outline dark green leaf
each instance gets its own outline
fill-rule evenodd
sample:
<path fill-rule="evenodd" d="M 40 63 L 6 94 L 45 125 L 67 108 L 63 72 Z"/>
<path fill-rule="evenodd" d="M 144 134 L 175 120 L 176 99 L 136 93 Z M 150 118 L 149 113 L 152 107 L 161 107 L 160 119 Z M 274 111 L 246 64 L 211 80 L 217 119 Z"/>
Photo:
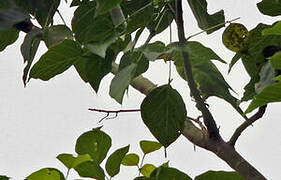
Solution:
<path fill-rule="evenodd" d="M 70 66 L 74 64 L 81 55 L 82 54 L 82 50 L 79 44 L 74 41 L 70 40 L 64 40 L 63 42 L 55 46 L 54 46 L 47 51 L 32 68 L 30 72 L 30 78 L 45 80 L 45 81 L 67 70 Z"/>
<path fill-rule="evenodd" d="M 131 52 L 126 52 L 122 57 L 120 61 L 119 67 L 119 71 L 120 71 L 126 67 L 132 64 L 137 64 L 137 65 L 135 73 L 133 77 L 136 77 L 147 71 L 148 67 L 149 67 L 149 63 L 146 57 L 140 52 L 133 52 L 129 51 Z"/>
<path fill-rule="evenodd" d="M 84 59 L 86 59 L 85 66 L 85 71 L 87 79 L 94 90 L 97 92 L 99 88 L 100 83 L 103 77 L 108 74 L 111 70 L 112 65 L 111 65 L 114 58 L 115 57 L 112 51 L 108 51 L 107 56 L 104 58 L 99 57 L 101 56 L 93 55 L 89 56 Z"/>
<path fill-rule="evenodd" d="M 148 94 L 144 100 L 141 105 L 141 115 L 144 122 L 151 132 L 156 138 L 163 146 L 167 147 L 179 137 L 180 133 L 183 128 L 186 117 L 186 112 L 185 105 L 180 94 L 174 89 L 169 85 L 164 85 L 154 89 Z"/>
<path fill-rule="evenodd" d="M 161 166 L 156 169 L 151 173 L 150 178 L 154 178 L 158 180 L 158 179 L 165 180 L 173 180 L 171 179 L 180 180 L 192 180 L 189 176 L 182 172 L 174 168 L 170 168 Z"/>
<path fill-rule="evenodd" d="M 24 63 L 28 62 L 27 63 L 26 67 L 24 68 L 23 77 L 23 82 L 25 86 L 27 82 L 27 77 L 31 66 L 33 61 L 42 37 L 42 33 L 41 29 L 35 29 L 27 33 L 21 46 L 21 53 L 24 59 Z"/>
<path fill-rule="evenodd" d="M 98 129 L 94 129 L 91 131 L 87 131 L 89 132 L 84 133 L 80 136 L 79 137 L 76 142 L 75 150 L 78 154 L 82 155 L 83 154 L 89 154 L 93 160 L 95 162 L 99 164 L 104 160 L 110 147 L 111 147 L 111 138 L 107 134 L 102 131 Z"/>
<path fill-rule="evenodd" d="M 276 16 L 281 15 L 281 0 L 263 0 L 257 4 L 257 6 L 260 12 L 261 12 L 266 15 L 272 16 Z"/>
<path fill-rule="evenodd" d="M 200 175 L 195 177 L 195 180 L 219 180 L 217 179 L 224 180 L 243 180 L 245 179 L 236 172 L 217 171 L 208 171 Z"/>
<path fill-rule="evenodd" d="M 265 29 L 262 31 L 262 35 L 281 35 L 281 21 L 280 21 L 275 24 L 270 28 Z"/>
<path fill-rule="evenodd" d="M 150 164 L 145 164 L 144 166 L 140 168 L 140 170 L 141 174 L 148 178 L 150 177 L 150 175 L 156 168 L 154 165 Z"/>
<path fill-rule="evenodd" d="M 238 53 L 236 53 L 234 57 L 232 59 L 230 64 L 229 65 L 228 73 L 230 73 L 231 70 L 234 65 L 235 63 L 236 65 L 236 61 L 237 63 L 239 59 L 240 59 L 242 55 L 239 51 Z"/>
<path fill-rule="evenodd" d="M 0 180 L 9 180 L 10 178 L 11 177 L 0 175 Z"/>
<path fill-rule="evenodd" d="M 134 178 L 134 180 L 153 180 L 150 178 L 148 178 L 144 176 L 142 176 Z"/>
<path fill-rule="evenodd" d="M 144 141 L 140 141 L 140 146 L 144 154 L 147 154 L 155 151 L 161 148 L 162 146 L 163 145 L 159 143 L 154 141 L 148 141 L 142 140 Z"/>
<path fill-rule="evenodd" d="M 78 173 L 81 177 L 87 177 L 96 179 L 100 180 L 104 180 L 105 178 L 104 170 L 100 167 L 98 163 L 90 161 L 88 161 L 80 164 L 74 168 Z"/>
<path fill-rule="evenodd" d="M 273 68 L 277 69 L 281 69 L 281 52 L 279 52 L 275 53 L 270 59 L 270 62 Z"/>
<path fill-rule="evenodd" d="M 197 21 L 199 27 L 203 30 L 207 30 L 207 33 L 208 34 L 213 32 L 219 29 L 225 25 L 223 23 L 225 22 L 224 11 L 222 10 L 211 15 L 207 13 L 207 4 L 206 0 L 199 0 L 201 1 L 195 0 L 187 0 L 192 11 Z M 223 25 L 220 25 L 221 23 Z M 211 29 L 208 28 L 212 28 L 212 29 Z M 211 27 L 215 27 L 213 28 Z"/>
<path fill-rule="evenodd" d="M 131 81 L 134 77 L 136 70 L 137 66 L 138 65 L 134 63 L 124 68 L 116 75 L 115 76 L 111 82 L 110 87 L 110 91 L 109 93 L 111 97 L 115 99 L 118 103 L 122 104 L 122 102 L 125 91 L 128 87 Z"/>
<path fill-rule="evenodd" d="M 121 164 L 125 166 L 137 166 L 139 162 L 139 156 L 137 154 L 131 153 L 132 154 L 127 154 L 122 160 Z"/>
<path fill-rule="evenodd" d="M 68 169 L 73 168 L 74 168 L 78 165 L 84 162 L 88 161 L 92 160 L 91 159 L 90 155 L 87 154 L 79 155 L 76 157 L 75 157 L 71 154 L 66 154 L 62 153 L 64 154 L 59 154 L 57 157 L 57 159 L 61 161 Z"/>
<path fill-rule="evenodd" d="M 22 12 L 22 10 L 17 7 L 13 7 L 8 9 L 2 10 L 0 10 L 0 30 L 7 30 L 11 28 L 12 28 L 13 25 L 28 19 L 30 18 L 28 14 L 24 12 Z"/>
<path fill-rule="evenodd" d="M 96 0 L 97 4 L 96 16 L 97 15 L 104 14 L 108 12 L 112 9 L 114 8 L 122 2 L 122 0 Z"/>
<path fill-rule="evenodd" d="M 42 168 L 44 169 L 40 169 L 40 170 L 33 173 L 26 178 L 26 180 L 40 180 L 38 179 L 43 180 L 65 180 L 65 178 L 63 174 L 58 170 L 53 168 Z"/>
<path fill-rule="evenodd" d="M 82 57 L 78 58 L 74 65 L 75 68 L 82 80 L 86 83 L 88 82 L 88 80 L 86 74 L 86 68 L 87 58 L 85 57 Z"/>
<path fill-rule="evenodd" d="M 254 96 L 253 100 L 246 110 L 245 113 L 248 113 L 259 107 L 264 105 L 268 103 L 275 102 L 280 102 L 281 100 L 281 76 L 279 76 L 274 79 L 277 81 L 277 82 L 271 85 L 265 87 L 260 93 L 255 96 Z"/>
<path fill-rule="evenodd" d="M 44 30 L 44 36 L 43 38 L 46 45 L 49 48 L 55 45 L 57 45 L 63 41 L 63 40 L 68 39 L 72 40 L 73 39 L 73 35 L 72 32 L 67 26 L 63 25 L 54 25 L 56 26 L 46 27 Z"/>
<path fill-rule="evenodd" d="M 109 156 L 106 162 L 105 167 L 108 174 L 112 177 L 113 177 L 119 173 L 120 172 L 120 168 L 122 160 L 125 156 L 129 150 L 129 144 L 128 146 L 118 149 Z"/>
<path fill-rule="evenodd" d="M 14 28 L 9 28 L 11 29 L 1 31 L 0 29 L 0 52 L 4 50 L 8 45 L 12 44 L 18 39 L 19 31 Z"/>
<path fill-rule="evenodd" d="M 137 51 L 141 51 L 149 61 L 154 61 L 160 58 L 160 56 L 164 54 L 166 52 L 166 48 L 164 43 L 159 41 L 156 41 L 156 42 L 149 44 L 148 43 L 145 47 L 141 47 L 137 49 Z"/>

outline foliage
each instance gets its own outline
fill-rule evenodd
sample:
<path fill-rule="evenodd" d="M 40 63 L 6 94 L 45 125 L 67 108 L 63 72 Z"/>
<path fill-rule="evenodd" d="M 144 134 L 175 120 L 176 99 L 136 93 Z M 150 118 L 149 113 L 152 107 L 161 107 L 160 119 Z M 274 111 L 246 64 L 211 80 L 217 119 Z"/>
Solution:
<path fill-rule="evenodd" d="M 23 84 L 28 83 L 32 78 L 47 81 L 59 75 L 74 66 L 83 81 L 90 84 L 94 91 L 98 92 L 100 84 L 104 77 L 111 72 L 115 74 L 110 84 L 110 96 L 122 105 L 124 95 L 130 84 L 148 70 L 150 61 L 162 60 L 173 62 L 180 76 L 187 81 L 192 92 L 200 92 L 191 94 L 203 116 L 205 125 L 209 128 L 206 118 L 206 112 L 202 107 L 209 97 L 215 96 L 226 101 L 242 116 L 247 119 L 245 114 L 269 103 L 281 101 L 281 78 L 280 74 L 281 66 L 281 34 L 281 25 L 278 21 L 272 25 L 261 24 L 248 31 L 244 25 L 237 23 L 231 23 L 225 30 L 222 36 L 222 40 L 226 47 L 236 53 L 229 66 L 229 72 L 240 58 L 251 79 L 246 86 L 243 98 L 239 100 L 228 91 L 233 90 L 215 65 L 212 60 L 225 63 L 213 50 L 196 41 L 182 40 L 165 45 L 162 41 L 150 42 L 151 38 L 160 33 L 170 26 L 174 20 L 180 28 L 179 10 L 174 0 L 161 1 L 157 0 L 103 1 L 75 0 L 71 1 L 71 7 L 76 6 L 70 27 L 60 24 L 53 24 L 53 18 L 61 2 L 60 0 L 49 1 L 45 0 L 14 0 L 10 1 L 2 0 L 0 4 L 0 51 L 4 51 L 6 47 L 14 43 L 17 39 L 20 31 L 27 33 L 21 47 L 21 53 L 26 64 L 23 74 Z M 166 179 L 191 179 L 188 175 L 166 164 L 156 165 L 148 163 L 142 164 L 145 156 L 163 147 L 167 148 L 183 133 L 187 119 L 187 111 L 182 97 L 172 85 L 170 77 L 168 83 L 150 90 L 141 105 L 141 116 L 144 123 L 158 142 L 148 141 L 140 141 L 140 147 L 143 153 L 141 162 L 138 154 L 129 152 L 130 145 L 118 149 L 108 156 L 111 145 L 111 137 L 99 128 L 83 133 L 77 140 L 75 148 L 77 155 L 62 153 L 56 158 L 64 164 L 68 170 L 73 169 L 82 177 L 87 177 L 100 180 L 116 176 L 120 171 L 121 166 L 136 166 L 141 176 L 134 178 L 147 180 Z M 226 24 L 223 10 L 210 15 L 207 11 L 207 1 L 187 0 L 200 29 L 209 34 L 221 28 Z M 270 16 L 276 16 L 281 15 L 281 1 L 264 0 L 256 5 L 261 13 Z M 67 179 L 59 170 L 52 168 L 45 168 L 31 174 L 27 179 Z M 195 177 L 196 180 L 213 179 L 243 179 L 235 172 L 217 172 L 211 171 Z M 34 58 L 40 42 L 44 42 L 48 50 L 34 63 Z M 150 33 L 146 42 L 139 47 L 135 47 L 145 28 Z M 252 100 L 245 112 L 240 107 L 239 102 Z M 112 66 L 118 55 L 122 56 L 117 71 Z M 36 27 L 31 24 L 31 15 L 41 27 Z M 191 73 L 187 71 L 188 67 L 187 58 L 190 62 Z M 107 158 L 104 169 L 101 164 Z M 115 10 L 119 12 L 119 16 L 114 15 Z M 5 176 L 0 176 L 1 179 L 9 179 Z M 271 53 L 266 53 L 269 48 Z"/>

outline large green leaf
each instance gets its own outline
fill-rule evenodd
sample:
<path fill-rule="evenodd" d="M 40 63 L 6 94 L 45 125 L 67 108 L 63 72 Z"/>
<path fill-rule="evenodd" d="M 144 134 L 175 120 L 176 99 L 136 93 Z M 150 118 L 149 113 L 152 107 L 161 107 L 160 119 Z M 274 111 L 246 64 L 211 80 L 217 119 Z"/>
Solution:
<path fill-rule="evenodd" d="M 178 180 L 192 180 L 188 175 L 178 170 L 178 169 L 166 167 L 161 166 L 156 169 L 151 173 L 150 178 L 154 178 L 158 180 L 173 180 L 171 179 Z"/>
<path fill-rule="evenodd" d="M 137 48 L 137 51 L 141 51 L 149 61 L 154 61 L 160 58 L 161 55 L 165 54 L 167 49 L 166 48 L 164 43 L 160 41 L 156 41 L 156 42 Z"/>
<path fill-rule="evenodd" d="M 280 102 L 281 100 L 281 76 L 279 76 L 274 79 L 277 81 L 277 82 L 271 85 L 267 86 L 258 94 L 254 96 L 253 100 L 246 110 L 245 113 L 248 113 L 259 107 L 268 104 L 266 103 L 276 102 Z"/>
<path fill-rule="evenodd" d="M 97 4 L 96 16 L 97 15 L 104 14 L 108 12 L 112 9 L 114 8 L 122 2 L 122 0 L 96 0 Z"/>
<path fill-rule="evenodd" d="M 29 180 L 40 180 L 38 179 L 43 180 L 65 180 L 65 178 L 63 174 L 58 170 L 53 168 L 45 168 L 41 169 L 33 173 L 24 179 Z"/>
<path fill-rule="evenodd" d="M 142 52 L 138 52 L 133 51 L 135 52 L 128 51 L 130 52 L 126 52 L 122 57 L 120 61 L 119 67 L 119 71 L 120 71 L 126 67 L 132 64 L 137 64 L 136 70 L 134 75 L 132 76 L 135 77 L 136 77 L 145 72 L 146 72 L 149 66 L 149 63 L 147 59 Z"/>
<path fill-rule="evenodd" d="M 220 180 L 218 179 L 223 180 L 243 180 L 245 179 L 236 172 L 217 171 L 208 171 L 200 175 L 195 177 L 195 180 Z"/>
<path fill-rule="evenodd" d="M 63 163 L 68 169 L 74 168 L 78 165 L 84 162 L 92 160 L 91 159 L 91 158 L 89 154 L 77 155 L 79 156 L 75 157 L 71 154 L 67 154 L 63 153 L 57 156 L 57 159 Z"/>
<path fill-rule="evenodd" d="M 63 25 L 57 25 L 53 26 L 44 28 L 44 34 L 43 39 L 47 47 L 49 48 L 62 42 L 63 40 L 68 39 L 73 39 L 73 35 L 72 32 L 67 26 Z"/>
<path fill-rule="evenodd" d="M 75 149 L 76 152 L 81 155 L 85 154 L 89 154 L 93 160 L 95 162 L 99 164 L 104 160 L 107 154 L 109 149 L 111 146 L 111 138 L 107 134 L 102 131 L 98 129 L 94 129 L 91 131 L 87 131 L 89 132 L 84 133 L 77 139 Z"/>
<path fill-rule="evenodd" d="M 120 172 L 120 168 L 122 160 L 125 156 L 129 150 L 129 144 L 128 146 L 118 149 L 109 156 L 106 162 L 105 167 L 108 174 L 112 177 L 113 177 L 119 173 Z"/>
<path fill-rule="evenodd" d="M 207 31 L 207 34 L 211 33 L 219 29 L 224 26 L 225 19 L 224 15 L 224 11 L 222 10 L 210 15 L 207 11 L 207 4 L 206 0 L 199 0 L 201 1 L 195 0 L 187 0 L 192 11 L 197 21 L 198 25 L 202 30 L 206 30 L 212 27 L 216 27 Z M 223 25 L 218 25 L 221 24 Z"/>
<path fill-rule="evenodd" d="M 163 145 L 159 143 L 154 141 L 150 141 L 142 140 L 141 142 L 140 140 L 140 145 L 141 149 L 145 155 L 146 154 L 147 154 L 155 151 L 161 148 L 162 146 Z"/>
<path fill-rule="evenodd" d="M 156 138 L 163 146 L 167 147 L 179 137 L 180 133 L 183 128 L 186 117 L 186 112 L 185 105 L 180 94 L 174 89 L 169 85 L 164 85 L 154 89 L 148 94 L 144 100 L 141 105 L 141 116 L 144 122 L 151 132 Z"/>
<path fill-rule="evenodd" d="M 105 176 L 104 171 L 97 162 L 89 161 L 88 161 L 80 164 L 74 168 L 78 173 L 81 177 L 87 177 L 96 179 L 101 180 L 105 180 Z"/>
<path fill-rule="evenodd" d="M 14 28 L 11 28 L 7 30 L 0 30 L 0 52 L 4 50 L 8 45 L 12 44 L 17 40 L 19 35 L 19 31 Z"/>
<path fill-rule="evenodd" d="M 138 65 L 134 63 L 128 66 L 127 66 L 120 71 L 112 80 L 110 86 L 110 91 L 109 93 L 111 97 L 115 99 L 118 103 L 122 104 L 122 102 L 125 91 L 128 87 L 132 79 L 134 78 L 137 66 Z"/>
<path fill-rule="evenodd" d="M 41 29 L 35 29 L 27 33 L 21 46 L 21 53 L 24 59 L 24 63 L 28 62 L 24 69 L 23 74 L 23 82 L 26 86 L 28 74 L 33 61 L 36 53 L 38 49 L 42 35 L 43 34 Z"/>
<path fill-rule="evenodd" d="M 113 25 L 110 14 L 105 14 L 94 18 L 95 14 L 96 5 L 95 1 L 90 1 L 92 2 L 84 3 L 78 7 L 74 13 L 74 16 L 72 20 L 72 29 L 76 40 L 83 44 L 91 42 L 102 42 L 107 40 L 112 37 L 115 33 L 114 25 Z"/>
<path fill-rule="evenodd" d="M 272 16 L 276 16 L 281 15 L 281 0 L 263 0 L 257 4 L 257 6 L 260 12 L 261 12 L 266 15 Z"/>
<path fill-rule="evenodd" d="M 45 81 L 65 71 L 76 62 L 78 58 L 82 55 L 82 50 L 79 44 L 72 40 L 64 40 L 63 42 L 51 48 L 43 55 L 41 57 L 37 63 L 33 66 L 30 72 L 30 78 L 45 80 Z"/>
<path fill-rule="evenodd" d="M 121 164 L 125 166 L 138 166 L 139 161 L 139 157 L 138 155 L 134 153 L 129 153 L 131 154 L 126 154 L 122 160 Z"/>

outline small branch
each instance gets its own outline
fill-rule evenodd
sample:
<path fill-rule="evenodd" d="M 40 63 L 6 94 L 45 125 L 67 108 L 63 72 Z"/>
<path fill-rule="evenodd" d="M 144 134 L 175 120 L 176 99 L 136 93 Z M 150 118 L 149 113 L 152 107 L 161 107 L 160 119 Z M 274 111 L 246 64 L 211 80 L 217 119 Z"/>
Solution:
<path fill-rule="evenodd" d="M 187 78 L 188 85 L 190 89 L 191 93 L 195 100 L 197 104 L 197 108 L 202 112 L 204 123 L 206 126 L 209 133 L 210 138 L 213 139 L 217 140 L 221 139 L 217 126 L 212 115 L 206 106 L 205 102 L 204 101 L 201 96 L 193 77 L 191 62 L 190 63 L 189 55 L 186 51 L 182 51 L 184 66 L 185 73 Z M 180 0 L 176 0 L 176 22 L 178 30 L 178 34 L 179 42 L 181 47 L 184 47 L 186 43 L 186 37 L 185 39 L 183 20 L 182 13 L 183 15 L 182 6 L 182 1 Z"/>
<path fill-rule="evenodd" d="M 117 111 L 113 110 L 105 110 L 101 109 L 89 108 L 88 110 L 97 112 L 110 113 L 115 113 L 119 114 L 117 113 L 130 112 L 138 112 L 141 110 L 139 109 L 135 109 L 121 110 L 115 110 Z"/>
<path fill-rule="evenodd" d="M 249 120 L 243 122 L 235 131 L 228 143 L 230 145 L 231 145 L 233 148 L 237 140 L 243 131 L 248 127 L 253 124 L 256 120 L 260 119 L 264 115 L 267 105 L 263 105 L 265 106 L 261 106 L 257 112 L 251 117 L 250 116 Z"/>

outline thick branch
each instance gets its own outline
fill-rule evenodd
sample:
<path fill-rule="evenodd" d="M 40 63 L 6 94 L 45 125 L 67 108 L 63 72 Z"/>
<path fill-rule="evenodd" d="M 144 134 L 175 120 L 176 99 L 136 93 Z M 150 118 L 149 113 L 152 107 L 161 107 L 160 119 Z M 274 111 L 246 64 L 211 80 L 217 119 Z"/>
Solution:
<path fill-rule="evenodd" d="M 235 131 L 228 143 L 230 145 L 233 147 L 234 147 L 237 140 L 241 134 L 245 129 L 251 125 L 257 120 L 261 118 L 264 114 L 267 106 L 265 105 L 263 106 L 261 106 L 257 112 L 251 117 L 246 121 L 243 122 Z"/>
<path fill-rule="evenodd" d="M 202 112 L 203 120 L 204 118 L 204 123 L 206 126 L 210 136 L 210 138 L 215 139 L 221 139 L 219 132 L 219 131 L 215 122 L 212 115 L 206 106 L 206 105 L 203 99 L 201 98 L 200 93 L 195 82 L 193 77 L 192 68 L 188 53 L 186 51 L 182 51 L 182 53 L 184 65 L 185 72 L 188 84 L 190 88 L 191 93 L 195 100 L 197 104 L 197 108 Z M 181 0 L 177 0 L 176 3 L 176 21 L 178 29 L 178 34 L 179 42 L 182 49 L 186 44 L 186 39 L 184 33 L 183 19 L 182 14 L 183 14 L 182 9 L 182 2 Z"/>

